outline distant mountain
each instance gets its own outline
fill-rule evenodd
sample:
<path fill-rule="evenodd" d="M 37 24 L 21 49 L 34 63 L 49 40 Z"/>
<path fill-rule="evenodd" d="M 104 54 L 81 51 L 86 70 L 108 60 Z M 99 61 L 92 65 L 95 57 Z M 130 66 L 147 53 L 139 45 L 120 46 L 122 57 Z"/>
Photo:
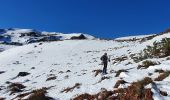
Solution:
<path fill-rule="evenodd" d="M 9 44 L 20 45 L 31 43 L 39 42 L 48 41 L 54 41 L 61 40 L 70 39 L 74 39 L 74 37 L 77 37 L 78 40 L 79 36 L 82 36 L 83 34 L 85 40 L 86 39 L 92 39 L 95 37 L 85 34 L 81 33 L 77 33 L 65 34 L 53 32 L 42 32 L 31 29 L 21 29 L 15 28 L 12 28 L 8 29 L 0 29 L 0 42 L 3 43 Z M 84 39 L 82 38 L 80 37 L 80 39 Z"/>

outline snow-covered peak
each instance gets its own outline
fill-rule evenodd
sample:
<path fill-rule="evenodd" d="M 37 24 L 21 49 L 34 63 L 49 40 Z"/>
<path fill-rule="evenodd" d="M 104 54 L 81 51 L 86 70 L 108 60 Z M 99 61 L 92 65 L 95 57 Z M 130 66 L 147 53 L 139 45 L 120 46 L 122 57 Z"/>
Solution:
<path fill-rule="evenodd" d="M 33 29 L 23 29 L 15 28 L 12 28 L 8 29 L 1 29 L 0 32 L 1 33 L 0 36 L 0 41 L 3 42 L 1 41 L 8 43 L 15 43 L 24 44 L 36 42 L 45 41 L 55 41 L 60 40 L 71 39 L 73 37 L 78 37 L 83 34 L 86 38 L 87 39 L 94 39 L 94 37 L 93 36 L 81 33 L 74 33 L 66 34 L 54 32 L 44 32 L 46 31 L 41 32 Z"/>

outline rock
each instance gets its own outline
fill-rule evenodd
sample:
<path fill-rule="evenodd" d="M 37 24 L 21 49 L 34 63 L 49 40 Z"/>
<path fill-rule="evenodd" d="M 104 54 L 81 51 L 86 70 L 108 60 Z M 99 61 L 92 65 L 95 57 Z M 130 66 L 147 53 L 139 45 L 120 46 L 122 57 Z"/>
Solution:
<path fill-rule="evenodd" d="M 21 76 L 22 77 L 29 75 L 31 73 L 25 72 L 19 72 L 19 75 L 18 73 L 17 77 Z"/>
<path fill-rule="evenodd" d="M 82 34 L 79 36 L 74 36 L 70 38 L 73 39 L 81 39 L 79 40 L 84 39 L 88 39 Z"/>
<path fill-rule="evenodd" d="M 5 73 L 5 71 L 0 71 L 0 75 L 1 74 Z"/>

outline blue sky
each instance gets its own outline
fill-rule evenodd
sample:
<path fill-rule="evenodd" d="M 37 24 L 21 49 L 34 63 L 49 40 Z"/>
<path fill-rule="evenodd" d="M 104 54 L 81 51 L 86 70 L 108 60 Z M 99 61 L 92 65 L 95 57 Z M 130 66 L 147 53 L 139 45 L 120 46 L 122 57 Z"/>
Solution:
<path fill-rule="evenodd" d="M 165 30 L 165 29 L 170 28 L 170 0 L 1 0 L 0 13 L 0 28 L 9 28 L 13 27 L 18 28 L 31 28 L 36 29 L 42 31 L 51 31 L 67 33 L 76 32 L 81 32 L 90 34 L 99 37 L 108 38 L 112 38 L 124 36 L 135 35 L 143 34 L 158 33 Z"/>

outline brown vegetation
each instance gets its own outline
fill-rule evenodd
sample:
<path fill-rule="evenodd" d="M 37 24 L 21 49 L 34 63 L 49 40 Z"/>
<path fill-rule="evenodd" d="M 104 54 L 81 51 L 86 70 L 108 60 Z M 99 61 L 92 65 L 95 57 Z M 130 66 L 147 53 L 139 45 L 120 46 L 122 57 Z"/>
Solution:
<path fill-rule="evenodd" d="M 73 91 L 75 88 L 80 88 L 81 84 L 80 83 L 76 83 L 73 87 L 68 87 L 60 92 L 63 92 L 61 93 L 65 92 L 65 93 Z"/>
<path fill-rule="evenodd" d="M 112 77 L 105 76 L 104 77 L 100 77 L 102 78 L 97 82 L 99 83 L 103 81 L 103 80 L 110 79 Z"/>
<path fill-rule="evenodd" d="M 127 60 L 128 58 L 128 57 L 123 55 L 123 56 L 112 59 L 113 60 L 115 61 L 113 63 L 121 62 Z"/>
<path fill-rule="evenodd" d="M 74 98 L 73 100 L 85 100 L 83 99 L 90 100 L 153 100 L 152 96 L 152 92 L 151 89 L 145 89 L 144 87 L 150 83 L 152 83 L 152 79 L 148 77 L 147 77 L 142 80 L 132 83 L 131 85 L 126 88 L 120 88 L 116 90 L 112 91 L 107 91 L 106 89 L 96 94 L 91 95 L 86 93 L 84 94 L 82 94 Z"/>
<path fill-rule="evenodd" d="M 153 80 L 157 81 L 161 81 L 170 75 L 170 71 L 166 71 L 162 73 L 158 76 L 158 77 Z"/>
<path fill-rule="evenodd" d="M 153 46 L 146 46 L 148 47 L 143 50 L 146 57 L 152 58 L 155 57 L 160 57 L 158 58 L 166 57 L 170 55 L 170 38 L 163 38 L 160 42 L 156 42 L 156 40 L 153 44 Z"/>
<path fill-rule="evenodd" d="M 30 96 L 26 99 L 29 100 L 52 100 L 54 99 L 45 95 L 47 92 L 46 90 L 49 88 L 40 88 L 42 89 L 37 89 L 30 92 L 29 92 L 22 94 L 19 95 L 14 98 L 14 99 L 18 98 L 16 99 L 22 100 L 22 98 L 23 98 L 29 95 Z"/>
<path fill-rule="evenodd" d="M 5 98 L 0 97 L 0 100 L 5 100 Z"/>
<path fill-rule="evenodd" d="M 10 94 L 21 92 L 23 91 L 21 90 L 25 88 L 25 86 L 19 83 L 11 83 L 8 87 L 11 92 Z"/>
<path fill-rule="evenodd" d="M 95 78 L 98 74 L 102 73 L 102 70 L 98 69 L 96 70 L 91 71 L 94 72 L 95 72 Z"/>
<path fill-rule="evenodd" d="M 94 100 L 96 98 L 94 96 L 87 93 L 83 94 L 82 94 L 74 98 L 73 100 Z"/>
<path fill-rule="evenodd" d="M 120 84 L 123 84 L 128 83 L 126 81 L 122 80 L 118 80 L 115 85 L 114 88 L 118 88 Z"/>
<path fill-rule="evenodd" d="M 127 70 L 123 69 L 116 71 L 116 73 L 115 77 L 118 77 L 119 76 L 121 72 L 129 72 Z"/>
<path fill-rule="evenodd" d="M 45 88 L 41 88 L 43 89 L 38 89 L 31 92 L 33 93 L 29 96 L 28 100 L 51 100 L 51 98 L 46 96 L 45 94 L 47 93 Z"/>
<path fill-rule="evenodd" d="M 166 72 L 164 70 L 160 69 L 155 69 L 154 73 L 155 72 L 162 73 Z"/>
<path fill-rule="evenodd" d="M 146 60 L 144 61 L 143 61 L 141 65 L 138 65 L 137 69 L 144 68 L 146 69 L 147 68 L 150 66 L 158 65 L 157 64 L 157 63 L 152 61 Z"/>

